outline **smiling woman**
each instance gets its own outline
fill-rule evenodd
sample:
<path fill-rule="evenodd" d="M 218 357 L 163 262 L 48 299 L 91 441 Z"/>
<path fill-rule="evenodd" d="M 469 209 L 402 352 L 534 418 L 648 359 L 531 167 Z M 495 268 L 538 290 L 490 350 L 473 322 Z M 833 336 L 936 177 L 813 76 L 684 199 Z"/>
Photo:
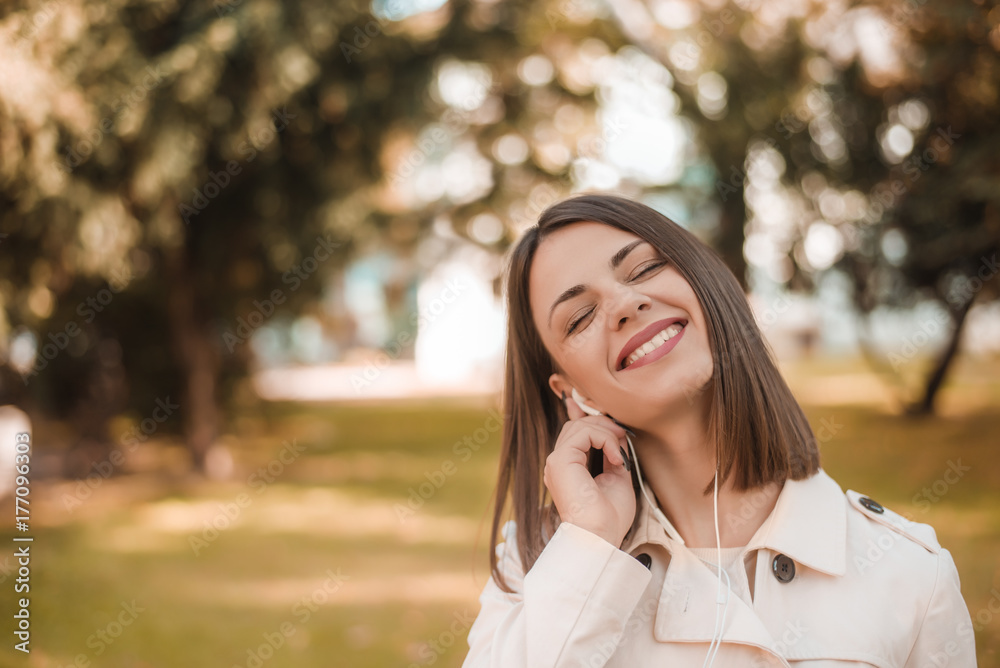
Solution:
<path fill-rule="evenodd" d="M 491 576 L 480 598 L 483 607 L 470 633 L 466 666 L 684 666 L 701 665 L 830 667 L 837 665 L 917 668 L 944 652 L 952 667 L 976 665 L 972 627 L 953 560 L 928 525 L 912 523 L 852 489 L 845 492 L 821 469 L 817 441 L 807 420 L 780 373 L 738 282 L 716 253 L 683 228 L 647 206 L 619 197 L 587 194 L 551 206 L 513 248 L 507 272 L 508 330 L 505 390 L 505 421 L 492 535 Z M 872 545 L 891 545 L 874 560 L 867 556 Z"/>

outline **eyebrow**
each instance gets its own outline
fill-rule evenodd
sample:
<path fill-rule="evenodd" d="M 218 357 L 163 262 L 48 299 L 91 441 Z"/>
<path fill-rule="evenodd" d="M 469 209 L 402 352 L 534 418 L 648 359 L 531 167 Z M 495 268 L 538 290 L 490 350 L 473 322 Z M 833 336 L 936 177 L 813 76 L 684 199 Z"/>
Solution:
<path fill-rule="evenodd" d="M 586 286 L 582 284 L 578 284 L 562 292 L 553 303 L 550 308 L 548 320 L 548 326 L 551 327 L 551 321 L 555 310 L 560 304 L 581 294 L 586 290 Z M 613 255 L 609 261 L 609 266 L 612 271 L 617 270 L 633 249 L 642 244 L 647 242 L 641 239 L 629 243 L 621 248 Z"/>

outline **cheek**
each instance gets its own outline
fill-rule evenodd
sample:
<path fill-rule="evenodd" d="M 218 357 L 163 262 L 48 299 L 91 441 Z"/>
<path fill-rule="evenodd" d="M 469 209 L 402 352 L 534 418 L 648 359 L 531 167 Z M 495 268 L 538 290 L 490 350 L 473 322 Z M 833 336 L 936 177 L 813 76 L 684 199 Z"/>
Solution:
<path fill-rule="evenodd" d="M 715 365 L 708 342 L 706 333 L 700 332 L 698 337 L 691 340 L 698 345 L 691 346 L 691 358 L 689 362 L 691 365 L 691 380 L 692 384 L 700 388 L 711 381 L 716 372 Z"/>
<path fill-rule="evenodd" d="M 604 326 L 600 319 L 604 316 L 598 315 L 592 319 L 584 330 L 566 338 L 561 354 L 570 359 L 571 363 L 584 364 L 593 363 L 594 356 L 602 356 L 606 342 L 602 334 Z"/>

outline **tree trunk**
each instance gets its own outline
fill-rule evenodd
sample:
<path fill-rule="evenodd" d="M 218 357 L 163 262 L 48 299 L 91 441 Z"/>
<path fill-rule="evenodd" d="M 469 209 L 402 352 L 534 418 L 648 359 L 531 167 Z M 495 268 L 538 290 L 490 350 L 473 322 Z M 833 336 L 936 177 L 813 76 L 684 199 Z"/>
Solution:
<path fill-rule="evenodd" d="M 198 303 L 198 290 L 183 247 L 167 253 L 165 260 L 169 288 L 168 305 L 172 347 L 183 373 L 183 393 L 181 403 L 184 419 L 184 431 L 187 444 L 191 452 L 194 466 L 200 471 L 205 471 L 205 456 L 217 437 L 219 411 L 216 397 L 220 363 L 218 351 L 212 339 L 209 321 Z"/>
<path fill-rule="evenodd" d="M 863 357 L 876 376 L 890 391 L 895 400 L 893 408 L 896 412 L 904 412 L 906 404 L 905 394 L 906 396 L 905 386 L 900 382 L 899 376 L 890 370 L 886 370 L 886 366 L 873 345 L 870 329 L 870 312 L 856 312 L 856 322 L 858 329 L 858 345 Z"/>
<path fill-rule="evenodd" d="M 950 340 L 938 359 L 926 382 L 922 399 L 906 408 L 909 415 L 928 415 L 934 413 L 934 402 L 937 392 L 942 386 L 948 370 L 958 351 L 961 336 L 966 318 L 975 298 L 971 296 L 967 302 L 956 310 L 952 312 L 955 323 Z"/>
<path fill-rule="evenodd" d="M 715 237 L 715 246 L 717 251 L 727 265 L 735 275 L 745 294 L 749 291 L 747 275 L 747 267 L 744 254 L 746 211 L 743 188 L 739 187 L 738 192 L 734 192 L 724 201 L 718 231 Z"/>

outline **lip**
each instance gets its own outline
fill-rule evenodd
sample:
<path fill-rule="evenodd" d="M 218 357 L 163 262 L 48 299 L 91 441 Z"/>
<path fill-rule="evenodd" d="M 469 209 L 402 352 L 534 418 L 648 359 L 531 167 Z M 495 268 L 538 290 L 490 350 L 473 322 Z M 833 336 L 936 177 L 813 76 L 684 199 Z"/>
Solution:
<path fill-rule="evenodd" d="M 679 317 L 665 319 L 652 323 L 630 339 L 619 353 L 615 367 L 616 371 L 624 371 L 641 365 L 644 361 L 651 362 L 663 356 L 673 348 L 682 336 L 686 328 L 687 320 Z M 649 341 L 658 333 L 677 322 L 683 323 L 681 331 L 665 344 L 656 350 L 650 353 L 626 368 L 622 368 L 623 363 L 634 351 Z"/>

